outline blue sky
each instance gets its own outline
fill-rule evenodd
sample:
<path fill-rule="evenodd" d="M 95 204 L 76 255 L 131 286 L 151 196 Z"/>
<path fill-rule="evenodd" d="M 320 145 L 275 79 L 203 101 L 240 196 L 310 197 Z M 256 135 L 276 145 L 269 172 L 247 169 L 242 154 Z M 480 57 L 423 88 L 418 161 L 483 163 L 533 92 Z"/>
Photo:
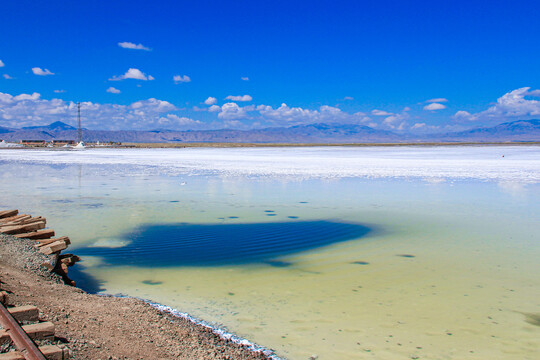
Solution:
<path fill-rule="evenodd" d="M 239 1 L 232 2 L 200 1 L 179 2 L 116 1 L 108 2 L 12 1 L 3 3 L 0 13 L 0 126 L 16 127 L 45 124 L 58 120 L 70 123 L 75 119 L 73 102 L 82 101 L 85 127 L 108 129 L 154 129 L 245 128 L 294 125 L 316 122 L 356 123 L 394 131 L 443 131 L 495 124 L 518 119 L 540 117 L 539 89 L 540 29 L 540 3 L 536 1 Z"/>

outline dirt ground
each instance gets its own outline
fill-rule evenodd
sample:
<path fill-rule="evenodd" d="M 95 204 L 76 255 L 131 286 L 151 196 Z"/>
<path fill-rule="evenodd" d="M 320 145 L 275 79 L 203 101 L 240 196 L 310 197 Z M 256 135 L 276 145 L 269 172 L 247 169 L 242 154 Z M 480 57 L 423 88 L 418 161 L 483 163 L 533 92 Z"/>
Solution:
<path fill-rule="evenodd" d="M 70 349 L 73 359 L 270 359 L 270 354 L 255 351 L 214 334 L 212 330 L 187 320 L 164 313 L 139 300 L 127 298 L 106 297 L 88 294 L 77 288 L 61 284 L 57 278 L 42 271 L 37 271 L 27 264 L 38 262 L 40 254 L 36 255 L 31 247 L 24 247 L 24 252 L 19 248 L 13 249 L 13 240 L 3 236 L 0 240 L 0 289 L 10 292 L 9 303 L 15 305 L 34 305 L 39 308 L 41 320 L 54 322 L 56 329 L 55 343 L 63 343 Z M 15 257 L 13 252 L 21 252 Z"/>

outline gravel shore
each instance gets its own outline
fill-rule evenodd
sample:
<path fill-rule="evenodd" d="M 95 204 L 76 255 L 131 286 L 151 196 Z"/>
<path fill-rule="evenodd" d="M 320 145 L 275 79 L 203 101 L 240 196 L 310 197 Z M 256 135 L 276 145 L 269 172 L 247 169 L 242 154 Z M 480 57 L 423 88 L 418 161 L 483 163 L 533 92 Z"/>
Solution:
<path fill-rule="evenodd" d="M 209 328 L 158 310 L 143 301 L 135 299 L 110 297 L 88 294 L 78 288 L 64 285 L 58 276 L 50 273 L 40 266 L 50 259 L 36 251 L 31 241 L 0 234 L 0 288 L 10 293 L 10 303 L 16 305 L 36 305 L 40 311 L 40 320 L 51 321 L 56 325 L 56 343 L 63 343 L 72 351 L 72 359 L 271 359 L 271 352 L 254 351 L 248 347 L 223 338 L 216 334 Z"/>

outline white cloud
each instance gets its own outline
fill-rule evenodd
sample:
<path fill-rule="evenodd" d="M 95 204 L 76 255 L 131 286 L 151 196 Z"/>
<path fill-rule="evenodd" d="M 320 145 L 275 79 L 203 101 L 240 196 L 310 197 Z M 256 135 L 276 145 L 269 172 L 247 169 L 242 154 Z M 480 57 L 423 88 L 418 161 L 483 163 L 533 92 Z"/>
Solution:
<path fill-rule="evenodd" d="M 271 121 L 276 125 L 290 125 L 314 123 L 364 123 L 370 121 L 369 117 L 366 117 L 364 113 L 359 112 L 354 114 L 350 114 L 342 111 L 339 108 L 325 105 L 320 107 L 318 110 L 313 110 L 296 107 L 290 107 L 284 103 L 281 106 L 275 109 L 267 105 L 259 105 L 255 108 L 263 119 Z"/>
<path fill-rule="evenodd" d="M 240 107 L 235 103 L 229 102 L 231 103 L 226 103 L 221 107 L 221 111 L 218 114 L 218 118 L 226 120 L 233 120 L 244 119 L 248 117 L 247 111 L 249 110 L 244 107 Z"/>
<path fill-rule="evenodd" d="M 17 101 L 36 100 L 40 99 L 41 95 L 38 93 L 34 92 L 33 94 L 21 94 L 13 97 L 13 100 Z"/>
<path fill-rule="evenodd" d="M 410 128 L 413 129 L 418 129 L 422 128 L 426 126 L 426 123 L 416 123 Z"/>
<path fill-rule="evenodd" d="M 345 100 L 351 101 L 355 99 L 354 98 L 350 96 L 345 96 L 344 99 Z"/>
<path fill-rule="evenodd" d="M 5 65 L 1 59 L 0 62 L 0 67 L 4 67 Z"/>
<path fill-rule="evenodd" d="M 191 119 L 192 118 L 185 117 L 181 117 L 175 114 L 169 114 L 164 117 L 160 117 L 158 120 L 158 124 L 162 125 L 163 126 L 173 126 L 176 128 L 181 128 L 197 126 L 202 124 L 200 121 Z"/>
<path fill-rule="evenodd" d="M 185 75 L 176 75 L 172 77 L 174 78 L 173 79 L 176 84 L 184 82 L 190 82 L 191 80 L 189 76 Z"/>
<path fill-rule="evenodd" d="M 445 109 L 446 107 L 445 105 L 438 103 L 434 102 L 424 106 L 424 108 L 422 109 L 427 110 L 433 111 Z"/>
<path fill-rule="evenodd" d="M 221 107 L 217 105 L 213 105 L 208 108 L 209 113 L 210 112 L 219 112 L 221 111 Z"/>
<path fill-rule="evenodd" d="M 139 50 L 151 51 L 151 49 L 142 45 L 143 44 L 136 44 L 129 42 L 119 42 L 118 45 L 123 48 Z"/>
<path fill-rule="evenodd" d="M 36 67 L 32 68 L 32 70 L 35 75 L 41 76 L 54 75 L 50 70 L 46 69 L 42 69 L 39 67 Z"/>
<path fill-rule="evenodd" d="M 452 117 L 459 121 L 486 121 L 495 120 L 499 121 L 512 120 L 540 115 L 540 101 L 532 99 L 527 99 L 524 97 L 540 97 L 540 90 L 530 90 L 530 87 L 524 87 L 512 91 L 501 96 L 494 105 L 484 111 L 472 114 L 466 111 L 460 110 Z"/>
<path fill-rule="evenodd" d="M 65 90 L 54 90 L 54 93 L 64 93 L 67 91 Z"/>
<path fill-rule="evenodd" d="M 407 111 L 411 111 L 411 108 L 407 106 L 405 107 L 404 107 L 402 111 L 407 112 Z"/>
<path fill-rule="evenodd" d="M 137 101 L 129 105 L 105 104 L 86 102 L 81 102 L 81 113 L 84 127 L 92 129 L 120 130 L 124 129 L 147 130 L 161 127 L 160 118 L 166 118 L 171 112 L 179 110 L 174 105 L 166 101 L 151 98 L 146 100 Z M 3 126 L 16 127 L 44 125 L 57 121 L 62 121 L 68 123 L 75 123 L 77 116 L 76 103 L 65 101 L 61 99 L 42 99 L 39 93 L 27 94 L 22 94 L 15 96 L 0 92 L 0 121 Z M 182 117 L 174 118 L 169 118 L 171 128 L 178 128 L 190 122 Z"/>
<path fill-rule="evenodd" d="M 252 97 L 249 95 L 247 95 L 237 96 L 230 95 L 225 98 L 228 100 L 234 101 L 238 101 L 245 102 L 252 101 Z"/>
<path fill-rule="evenodd" d="M 390 116 L 394 114 L 392 113 L 381 110 L 375 109 L 371 111 L 372 115 L 379 116 Z"/>
<path fill-rule="evenodd" d="M 396 113 L 389 116 L 385 117 L 381 124 L 381 127 L 387 129 L 392 130 L 396 130 L 400 131 L 405 129 L 407 126 L 407 121 L 410 117 L 409 113 L 404 111 L 400 113 Z"/>
<path fill-rule="evenodd" d="M 147 75 L 138 69 L 134 68 L 129 68 L 127 72 L 125 74 L 118 76 L 114 76 L 108 80 L 113 81 L 119 81 L 127 79 L 133 79 L 146 81 L 150 80 L 154 80 L 154 77 Z"/>
<path fill-rule="evenodd" d="M 217 103 L 217 99 L 214 97 L 209 97 L 203 102 L 207 105 L 213 105 Z"/>
<path fill-rule="evenodd" d="M 436 103 L 447 102 L 449 101 L 445 98 L 433 98 L 435 99 L 431 99 L 424 101 L 427 103 Z"/>
<path fill-rule="evenodd" d="M 122 92 L 120 90 L 113 87 L 109 87 L 106 91 L 107 92 L 115 94 L 118 94 Z"/>
<path fill-rule="evenodd" d="M 10 79 L 14 79 L 14 78 L 7 74 L 3 74 L 3 76 L 4 78 L 9 80 Z"/>
<path fill-rule="evenodd" d="M 245 81 L 249 81 L 249 77 L 241 77 L 241 80 Z"/>

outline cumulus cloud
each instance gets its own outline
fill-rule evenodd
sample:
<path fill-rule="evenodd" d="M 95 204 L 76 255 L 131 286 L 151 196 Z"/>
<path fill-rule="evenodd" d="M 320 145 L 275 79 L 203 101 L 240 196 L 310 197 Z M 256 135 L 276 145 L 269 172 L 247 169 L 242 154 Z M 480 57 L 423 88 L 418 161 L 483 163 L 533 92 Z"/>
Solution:
<path fill-rule="evenodd" d="M 238 104 L 230 102 L 231 103 L 226 103 L 221 107 L 221 111 L 218 114 L 218 118 L 226 120 L 233 120 L 244 119 L 248 117 L 247 111 L 251 109 L 243 107 L 238 106 Z"/>
<path fill-rule="evenodd" d="M 167 115 L 158 119 L 158 124 L 165 126 L 172 126 L 176 128 L 182 128 L 198 126 L 202 124 L 200 121 L 196 120 L 186 117 L 181 117 L 175 114 L 167 114 Z"/>
<path fill-rule="evenodd" d="M 445 109 L 447 107 L 444 105 L 439 103 L 433 102 L 423 107 L 424 110 L 428 110 L 433 111 Z"/>
<path fill-rule="evenodd" d="M 7 74 L 3 74 L 3 77 L 8 80 L 13 79 L 14 79 L 14 78 Z"/>
<path fill-rule="evenodd" d="M 453 116 L 455 120 L 462 121 L 470 121 L 513 120 L 521 118 L 526 118 L 540 115 L 540 101 L 534 99 L 530 99 L 530 97 L 540 97 L 540 90 L 533 90 L 529 87 L 523 87 L 507 93 L 497 99 L 497 102 L 486 110 L 476 113 L 470 113 L 466 111 L 460 110 Z"/>
<path fill-rule="evenodd" d="M 181 118 L 167 117 L 172 112 L 178 110 L 174 105 L 166 101 L 153 98 L 144 100 L 138 101 L 128 105 L 94 103 L 90 102 L 81 102 L 81 110 L 84 126 L 91 129 L 121 130 L 126 129 L 147 130 L 162 126 L 163 118 L 167 118 L 171 127 L 178 127 L 187 125 L 189 121 Z M 0 92 L 0 121 L 3 126 L 14 127 L 45 125 L 57 121 L 62 121 L 68 123 L 75 123 L 77 116 L 76 103 L 59 99 L 42 99 L 39 93 L 27 94 L 22 94 L 15 96 Z"/>
<path fill-rule="evenodd" d="M 191 80 L 189 76 L 185 75 L 176 75 L 172 77 L 174 78 L 173 79 L 176 84 L 186 82 L 190 82 Z"/>
<path fill-rule="evenodd" d="M 115 94 L 118 94 L 122 92 L 120 90 L 113 87 L 109 87 L 106 91 L 107 92 Z"/>
<path fill-rule="evenodd" d="M 36 75 L 40 76 L 55 75 L 50 70 L 46 69 L 42 69 L 39 67 L 34 67 L 33 69 L 32 67 L 32 72 Z"/>
<path fill-rule="evenodd" d="M 410 117 L 408 112 L 404 111 L 400 113 L 395 113 L 389 116 L 385 117 L 381 124 L 381 127 L 387 129 L 395 131 L 395 130 L 400 131 L 404 130 L 408 127 L 407 121 Z"/>
<path fill-rule="evenodd" d="M 219 112 L 221 111 L 221 107 L 217 105 L 213 105 L 208 108 L 209 113 L 210 112 Z"/>
<path fill-rule="evenodd" d="M 241 77 L 241 80 L 245 81 L 249 81 L 249 77 Z"/>
<path fill-rule="evenodd" d="M 117 76 L 114 76 L 108 80 L 113 81 L 119 81 L 127 79 L 133 79 L 146 81 L 150 80 L 154 80 L 155 79 L 151 75 L 147 75 L 138 69 L 134 68 L 129 68 L 127 72 L 125 74 Z"/>
<path fill-rule="evenodd" d="M 214 97 L 209 97 L 203 102 L 207 105 L 213 105 L 217 103 L 217 99 Z"/>
<path fill-rule="evenodd" d="M 1 59 L 0 62 L 0 67 L 4 67 L 5 65 Z"/>
<path fill-rule="evenodd" d="M 371 111 L 372 115 L 379 116 L 390 116 L 394 114 L 392 113 L 381 110 L 375 109 Z"/>
<path fill-rule="evenodd" d="M 461 110 L 456 112 L 453 117 L 457 120 L 474 120 L 473 117 L 473 115 L 467 111 L 466 111 Z"/>
<path fill-rule="evenodd" d="M 290 107 L 284 103 L 277 108 L 266 105 L 259 105 L 255 108 L 256 110 L 264 120 L 268 120 L 277 125 L 290 125 L 314 123 L 321 123 L 325 122 L 330 123 L 364 123 L 372 120 L 368 117 L 366 117 L 364 113 L 359 112 L 351 114 L 342 111 L 339 108 L 325 105 L 320 107 L 318 110 L 305 109 L 300 107 Z"/>
<path fill-rule="evenodd" d="M 449 101 L 445 98 L 433 98 L 435 99 L 431 99 L 424 101 L 427 103 L 436 103 L 447 102 Z"/>
<path fill-rule="evenodd" d="M 227 100 L 245 102 L 252 101 L 252 97 L 249 95 L 247 95 L 237 96 L 230 95 L 226 97 Z"/>
<path fill-rule="evenodd" d="M 123 48 L 130 49 L 139 50 L 150 51 L 151 49 L 141 44 L 137 44 L 129 42 L 119 42 L 118 45 Z"/>

